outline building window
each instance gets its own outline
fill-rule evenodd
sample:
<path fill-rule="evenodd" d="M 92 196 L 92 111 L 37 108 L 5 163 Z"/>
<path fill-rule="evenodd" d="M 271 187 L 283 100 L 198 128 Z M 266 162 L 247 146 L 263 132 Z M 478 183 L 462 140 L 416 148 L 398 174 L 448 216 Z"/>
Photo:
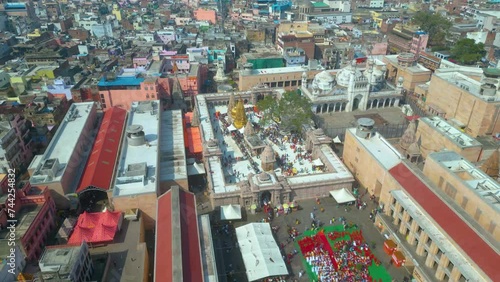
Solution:
<path fill-rule="evenodd" d="M 444 180 L 445 179 L 441 176 L 440 176 L 438 184 L 438 187 L 441 188 L 443 184 Z"/>
<path fill-rule="evenodd" d="M 449 183 L 446 184 L 445 192 L 447 195 L 454 199 L 455 199 L 456 193 L 456 188 L 454 187 Z"/>
<path fill-rule="evenodd" d="M 489 233 L 494 234 L 496 228 L 496 224 L 493 220 L 489 222 L 491 223 L 490 224 L 488 230 Z"/>
<path fill-rule="evenodd" d="M 461 206 L 463 209 L 467 209 L 466 208 L 468 202 L 468 198 L 464 196 L 462 200 Z"/>

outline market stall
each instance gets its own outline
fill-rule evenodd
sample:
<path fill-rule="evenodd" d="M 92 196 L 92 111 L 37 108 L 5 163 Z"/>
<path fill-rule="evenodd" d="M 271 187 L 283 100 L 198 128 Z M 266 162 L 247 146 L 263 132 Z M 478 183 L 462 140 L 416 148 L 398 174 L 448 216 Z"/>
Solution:
<path fill-rule="evenodd" d="M 386 240 L 384 243 L 384 251 L 389 255 L 391 255 L 396 251 L 397 247 L 397 246 L 393 240 Z"/>
<path fill-rule="evenodd" d="M 392 255 L 392 260 L 397 267 L 400 267 L 405 265 L 406 259 L 404 255 L 399 251 L 395 251 Z"/>
<path fill-rule="evenodd" d="M 241 206 L 239 205 L 226 205 L 220 207 L 220 214 L 221 220 L 237 220 L 242 218 L 241 210 Z"/>

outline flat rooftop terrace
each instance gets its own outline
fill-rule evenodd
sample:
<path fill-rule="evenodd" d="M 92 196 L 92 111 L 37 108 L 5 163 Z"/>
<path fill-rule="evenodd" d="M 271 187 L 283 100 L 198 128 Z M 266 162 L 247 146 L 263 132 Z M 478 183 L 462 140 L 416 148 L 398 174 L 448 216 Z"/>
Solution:
<path fill-rule="evenodd" d="M 29 228 L 31 224 L 35 219 L 41 209 L 43 205 L 36 205 L 26 205 L 21 208 L 16 214 L 17 223 L 15 233 L 16 231 L 16 238 L 20 239 L 25 233 Z M 10 233 L 7 229 L 3 229 L 0 233 L 0 239 L 7 239 Z"/>
<path fill-rule="evenodd" d="M 98 84 L 98 87 L 102 87 L 121 86 L 139 86 L 145 79 L 140 77 L 130 76 L 119 76 L 111 80 L 106 80 L 106 78 L 102 77 Z"/>
<path fill-rule="evenodd" d="M 474 165 L 468 161 L 464 160 L 462 156 L 453 151 L 445 151 L 441 152 L 436 152 L 429 155 L 428 158 L 435 160 L 459 178 L 477 195 L 486 203 L 499 213 L 500 211 L 500 184 Z"/>
<path fill-rule="evenodd" d="M 367 151 L 371 153 L 374 157 L 384 168 L 389 169 L 393 167 L 402 162 L 404 158 L 386 139 L 377 132 L 370 138 L 366 139 L 360 137 L 356 135 L 356 128 L 350 128 L 346 130 L 348 130 L 357 141 L 365 147 Z"/>
<path fill-rule="evenodd" d="M 80 252 L 83 246 L 58 246 L 56 247 L 50 247 L 46 248 L 42 256 L 39 261 L 39 263 L 42 267 L 43 265 L 42 272 L 50 272 L 50 274 L 43 274 L 44 278 L 54 281 L 59 280 L 55 278 L 68 278 L 64 276 L 69 275 L 71 270 L 75 263 L 79 258 Z M 58 274 L 52 273 L 54 272 Z"/>
<path fill-rule="evenodd" d="M 162 113 L 159 107 L 159 100 L 154 101 L 134 102 L 133 101 L 126 125 L 126 130 L 132 125 L 141 126 L 144 133 L 145 142 L 141 145 L 135 146 L 129 142 L 128 133 L 125 133 L 123 140 L 121 152 L 119 160 L 117 176 L 113 185 L 114 189 L 113 196 L 125 196 L 146 193 L 156 193 L 158 173 L 161 175 L 166 175 L 166 171 L 159 171 L 157 164 L 158 164 L 159 147 L 162 145 L 159 138 L 160 130 L 159 132 L 160 124 L 159 119 Z"/>
<path fill-rule="evenodd" d="M 420 121 L 425 123 L 433 128 L 442 134 L 447 137 L 454 143 L 460 147 L 472 147 L 481 146 L 481 143 L 454 127 L 449 123 L 441 117 L 436 116 L 434 117 L 424 117 L 420 118 Z"/>

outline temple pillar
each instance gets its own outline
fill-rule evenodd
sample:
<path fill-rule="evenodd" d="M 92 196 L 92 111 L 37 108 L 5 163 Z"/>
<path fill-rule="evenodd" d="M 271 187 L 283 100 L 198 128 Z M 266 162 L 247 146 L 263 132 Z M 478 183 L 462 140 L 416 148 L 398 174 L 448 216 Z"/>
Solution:
<path fill-rule="evenodd" d="M 459 269 L 455 266 L 454 266 L 450 274 L 450 281 L 459 281 L 461 277 L 462 274 L 460 273 Z"/>
<path fill-rule="evenodd" d="M 434 258 L 434 254 L 433 254 L 429 252 L 427 256 L 425 261 L 425 265 L 430 268 L 433 268 L 434 262 L 435 264 Z"/>
<path fill-rule="evenodd" d="M 424 232 L 422 232 L 418 241 L 417 248 L 416 246 L 416 251 L 417 255 L 422 256 L 424 254 L 425 248 L 425 242 L 427 241 L 428 237 L 428 235 Z"/>

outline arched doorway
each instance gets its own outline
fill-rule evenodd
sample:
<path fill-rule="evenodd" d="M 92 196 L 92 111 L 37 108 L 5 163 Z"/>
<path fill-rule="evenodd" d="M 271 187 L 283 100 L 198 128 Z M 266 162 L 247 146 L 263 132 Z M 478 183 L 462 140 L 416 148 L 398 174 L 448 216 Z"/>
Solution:
<path fill-rule="evenodd" d="M 353 100 L 352 112 L 353 111 L 354 111 L 358 109 L 361 101 L 362 97 L 363 96 L 360 95 L 356 96 Z"/>
<path fill-rule="evenodd" d="M 265 191 L 260 194 L 259 201 L 260 206 L 263 207 L 265 204 L 270 202 L 271 200 L 271 192 L 267 191 Z"/>

